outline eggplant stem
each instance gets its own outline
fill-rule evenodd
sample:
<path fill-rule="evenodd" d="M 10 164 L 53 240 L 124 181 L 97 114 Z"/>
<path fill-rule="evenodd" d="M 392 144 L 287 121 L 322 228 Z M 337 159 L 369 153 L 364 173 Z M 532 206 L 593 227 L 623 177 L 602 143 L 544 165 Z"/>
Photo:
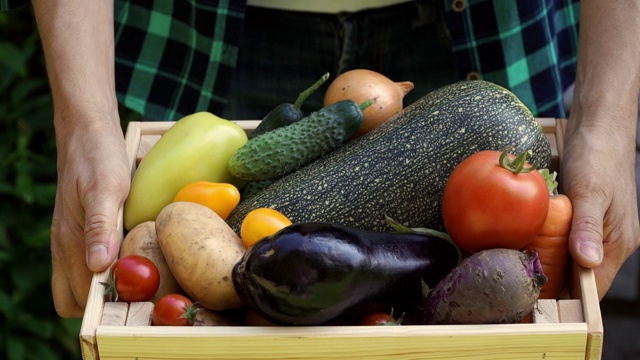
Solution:
<path fill-rule="evenodd" d="M 388 225 L 396 231 L 402 233 L 414 233 L 431 236 L 445 240 L 452 244 L 456 248 L 458 255 L 458 263 L 463 259 L 463 255 L 460 249 L 457 245 L 451 238 L 448 233 L 442 232 L 434 229 L 426 228 L 412 228 L 398 222 L 387 215 L 385 215 L 385 219 Z"/>

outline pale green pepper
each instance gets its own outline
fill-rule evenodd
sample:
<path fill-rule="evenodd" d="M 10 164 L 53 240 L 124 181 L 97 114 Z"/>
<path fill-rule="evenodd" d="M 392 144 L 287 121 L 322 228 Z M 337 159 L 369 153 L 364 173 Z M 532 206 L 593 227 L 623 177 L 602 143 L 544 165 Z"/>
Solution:
<path fill-rule="evenodd" d="M 172 202 L 179 190 L 188 184 L 197 181 L 205 181 L 234 184 L 239 186 L 241 182 L 227 171 L 227 165 L 230 158 L 237 149 L 246 143 L 248 138 L 245 131 L 235 123 L 206 112 L 198 112 L 180 119 L 157 141 L 141 161 L 133 177 L 130 191 L 124 207 L 124 226 L 128 230 L 145 221 L 154 221 L 162 209 Z"/>

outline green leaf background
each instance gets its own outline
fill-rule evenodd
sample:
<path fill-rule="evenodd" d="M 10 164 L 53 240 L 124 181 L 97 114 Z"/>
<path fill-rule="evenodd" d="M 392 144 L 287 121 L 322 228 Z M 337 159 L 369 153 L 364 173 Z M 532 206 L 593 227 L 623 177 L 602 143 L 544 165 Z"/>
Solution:
<path fill-rule="evenodd" d="M 0 12 L 0 359 L 15 360 L 81 359 L 79 340 L 80 319 L 62 319 L 55 313 L 51 293 L 51 258 L 49 246 L 50 228 L 56 190 L 56 154 L 55 139 L 52 121 L 52 102 L 45 70 L 43 54 L 31 6 L 28 5 L 8 12 Z"/>

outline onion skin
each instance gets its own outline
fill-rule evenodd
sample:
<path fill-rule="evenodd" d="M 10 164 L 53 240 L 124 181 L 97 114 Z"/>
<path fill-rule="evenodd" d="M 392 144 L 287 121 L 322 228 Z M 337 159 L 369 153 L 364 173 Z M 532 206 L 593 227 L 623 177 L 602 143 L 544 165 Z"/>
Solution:
<path fill-rule="evenodd" d="M 364 117 L 363 124 L 351 138 L 356 138 L 367 133 L 399 112 L 403 109 L 403 98 L 414 88 L 414 84 L 409 81 L 395 82 L 380 73 L 371 70 L 363 69 L 355 69 L 343 73 L 334 79 L 326 91 L 324 99 L 324 106 L 326 106 L 339 101 L 348 99 L 360 104 L 369 99 L 373 100 L 374 104 L 365 109 L 363 113 Z"/>

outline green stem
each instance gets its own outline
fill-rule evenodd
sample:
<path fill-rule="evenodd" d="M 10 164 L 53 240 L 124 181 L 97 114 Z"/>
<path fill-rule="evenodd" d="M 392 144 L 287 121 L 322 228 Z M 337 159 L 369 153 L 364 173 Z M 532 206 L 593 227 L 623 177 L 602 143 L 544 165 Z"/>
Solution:
<path fill-rule="evenodd" d="M 539 171 L 545 180 L 549 193 L 550 196 L 553 196 L 558 195 L 558 181 L 556 180 L 557 176 L 557 172 L 550 172 L 549 169 L 540 169 Z"/>
<path fill-rule="evenodd" d="M 363 111 L 374 103 L 375 102 L 371 99 L 369 99 L 359 105 L 360 110 Z"/>
<path fill-rule="evenodd" d="M 502 151 L 499 158 L 499 164 L 504 168 L 510 171 L 515 174 L 523 173 L 527 173 L 536 170 L 540 162 L 540 159 L 534 164 L 528 167 L 524 166 L 529 164 L 527 161 L 532 154 L 531 150 L 527 150 L 523 152 L 516 156 L 513 160 L 508 156 L 511 146 L 506 146 Z"/>
<path fill-rule="evenodd" d="M 458 253 L 458 263 L 461 261 L 463 256 L 461 251 L 455 242 L 451 238 L 448 233 L 442 232 L 434 229 L 424 228 L 412 228 L 404 225 L 398 222 L 387 215 L 385 215 L 385 220 L 389 226 L 398 232 L 403 233 L 414 233 L 426 235 L 438 238 L 445 240 L 454 245 Z"/>
<path fill-rule="evenodd" d="M 299 95 L 294 104 L 295 108 L 300 109 L 300 108 L 305 100 L 319 88 L 324 84 L 329 77 L 329 73 L 327 72 L 317 81 L 311 86 L 299 94 Z"/>

